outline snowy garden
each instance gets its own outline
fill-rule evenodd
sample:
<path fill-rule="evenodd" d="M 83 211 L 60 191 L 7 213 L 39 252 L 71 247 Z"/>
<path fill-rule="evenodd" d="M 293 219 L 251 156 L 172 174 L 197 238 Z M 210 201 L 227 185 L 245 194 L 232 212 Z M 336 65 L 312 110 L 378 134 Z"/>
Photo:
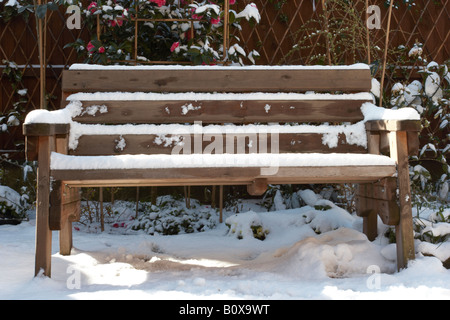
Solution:
<path fill-rule="evenodd" d="M 409 157 L 413 218 L 415 260 L 410 261 L 406 269 L 398 270 L 394 227 L 385 225 L 378 216 L 378 236 L 371 242 L 363 232 L 363 218 L 356 214 L 356 184 L 273 185 L 260 197 L 250 196 L 241 187 L 225 186 L 222 203 L 218 204 L 217 189 L 211 186 L 184 188 L 103 188 L 101 202 L 99 188 L 83 188 L 80 219 L 72 224 L 73 248 L 70 256 L 59 254 L 58 231 L 52 234 L 52 277 L 34 276 L 36 219 L 37 162 L 18 158 L 7 152 L 0 153 L 0 299 L 162 299 L 166 300 L 229 299 L 272 300 L 327 299 L 450 299 L 450 215 L 449 114 L 450 60 L 436 62 L 425 53 L 424 45 L 417 41 L 414 45 L 391 48 L 398 60 L 385 66 L 388 72 L 408 72 L 408 66 L 414 66 L 416 73 L 382 85 L 380 71 L 382 67 L 381 48 L 366 48 L 374 62 L 354 61 L 368 64 L 372 73 L 372 90 L 358 94 L 373 101 L 360 107 L 365 121 L 336 125 L 331 133 L 327 124 L 271 124 L 281 132 L 311 132 L 323 134 L 322 143 L 330 148 L 336 147 L 339 134 L 345 136 L 352 144 L 367 148 L 365 122 L 383 117 L 421 120 L 420 144 L 417 155 Z M 257 64 L 261 53 L 257 49 L 246 46 L 237 35 L 246 26 L 254 27 L 264 19 L 256 4 L 249 1 L 237 7 L 239 1 L 140 1 L 109 1 L 88 2 L 73 1 L 69 3 L 79 7 L 83 24 L 90 29 L 90 37 L 81 36 L 64 46 L 77 54 L 78 64 L 72 65 L 72 70 L 87 68 L 91 65 L 140 64 L 160 62 L 169 74 L 172 67 L 163 63 L 201 65 L 213 72 L 224 62 L 234 68 Z M 71 120 L 85 112 L 92 116 L 108 112 L 107 107 L 95 106 L 83 112 L 79 100 L 158 100 L 160 93 L 80 93 L 69 96 L 67 106 L 60 110 L 26 110 L 25 105 L 30 94 L 24 84 L 20 65 L 4 58 L 1 80 L 8 81 L 12 107 L 0 113 L 0 130 L 3 138 L 24 124 L 45 122 L 70 124 L 69 149 L 76 149 L 85 126 Z M 0 23 L 7 23 L 22 14 L 28 19 L 38 19 L 69 4 L 58 2 L 41 5 L 25 2 L 0 0 Z M 311 57 L 310 64 L 342 64 L 338 40 L 319 55 Z M 128 126 L 126 132 L 159 135 L 161 145 L 172 144 L 155 125 Z M 53 169 L 68 169 L 91 164 L 71 162 L 70 156 L 53 154 Z M 123 166 L 127 156 L 123 156 L 104 157 L 103 164 L 108 167 Z M 114 126 L 90 126 L 91 133 L 114 134 Z M 294 55 L 310 38 L 300 38 L 287 55 Z M 397 10 L 410 10 L 414 3 L 399 1 Z M 227 18 L 230 30 L 224 28 L 224 2 L 230 6 Z M 173 100 L 200 100 L 193 92 L 190 97 L 173 95 Z M 164 168 L 169 165 L 161 156 L 151 167 Z M 311 158 L 310 162 L 335 162 L 337 158 Z M 187 103 L 180 112 L 184 115 L 197 110 Z M 126 139 L 118 139 L 115 148 L 122 150 L 126 147 Z M 219 93 L 208 94 L 209 98 L 219 101 L 226 99 Z M 151 19 L 141 22 L 138 33 L 132 18 Z M 92 70 L 121 68 L 121 66 L 92 66 Z M 300 95 L 317 98 L 320 94 L 308 92 Z M 216 125 L 209 127 L 221 133 L 224 126 Z M 358 160 L 344 158 L 342 165 Z M 144 157 L 140 166 L 150 166 Z M 259 92 L 259 100 L 270 99 Z M 223 205 L 222 222 L 218 207 Z M 328 33 L 335 26 L 330 22 Z"/>

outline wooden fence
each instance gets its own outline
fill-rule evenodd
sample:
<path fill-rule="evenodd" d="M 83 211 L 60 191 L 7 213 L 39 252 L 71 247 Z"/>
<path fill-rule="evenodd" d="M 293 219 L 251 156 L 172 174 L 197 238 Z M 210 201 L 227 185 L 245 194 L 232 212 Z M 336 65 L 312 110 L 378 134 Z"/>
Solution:
<path fill-rule="evenodd" d="M 255 49 L 261 54 L 258 64 L 313 64 L 320 56 L 324 57 L 329 49 L 325 45 L 324 30 L 332 35 L 331 29 L 342 20 L 360 18 L 354 23 L 364 26 L 366 16 L 364 0 L 351 1 L 353 12 L 342 12 L 333 7 L 333 1 L 327 1 L 328 5 L 324 11 L 321 0 L 286 0 L 282 1 L 264 0 L 238 0 L 236 10 L 243 9 L 247 3 L 254 2 L 261 12 L 261 22 L 253 27 L 246 27 L 236 35 L 241 38 L 241 45 L 248 51 Z M 0 104 L 1 116 L 9 113 L 14 104 L 22 100 L 21 105 L 25 112 L 39 108 L 39 64 L 35 20 L 32 14 L 27 22 L 19 16 L 6 22 L 0 21 L 0 70 L 4 72 L 6 65 L 3 60 L 15 62 L 18 67 L 17 72 L 21 77 L 16 84 L 18 89 L 28 89 L 24 96 L 18 95 L 7 75 L 1 72 Z M 408 10 L 401 0 L 398 9 L 394 10 L 390 35 L 389 48 L 398 48 L 401 44 L 410 49 L 417 41 L 423 44 L 424 54 L 428 59 L 441 63 L 450 58 L 450 43 L 450 15 L 449 0 L 416 0 L 416 5 Z M 49 109 L 59 109 L 60 95 L 61 71 L 75 62 L 79 62 L 75 51 L 70 48 L 63 48 L 67 43 L 74 42 L 77 38 L 90 39 L 89 30 L 69 30 L 65 25 L 67 15 L 62 10 L 48 12 L 46 56 L 48 65 L 46 73 L 46 86 Z M 0 133 L 0 153 L 14 153 L 18 159 L 23 158 L 21 126 L 8 127 L 8 132 Z M 340 41 L 351 43 L 355 50 L 343 50 L 336 46 L 333 58 L 340 63 L 367 62 L 367 53 L 363 48 L 357 47 L 351 37 Z M 387 9 L 381 3 L 381 29 L 374 29 L 369 32 L 374 55 L 372 61 L 376 59 L 376 50 L 383 51 L 387 24 Z M 397 81 L 395 73 L 388 73 L 386 77 L 386 86 L 392 85 L 392 81 Z M 353 30 L 353 38 L 363 38 L 360 29 Z M 397 54 L 391 53 L 390 58 L 394 62 Z M 5 0 L 0 6 L 0 10 L 4 9 Z M 369 0 L 370 5 L 375 1 Z"/>

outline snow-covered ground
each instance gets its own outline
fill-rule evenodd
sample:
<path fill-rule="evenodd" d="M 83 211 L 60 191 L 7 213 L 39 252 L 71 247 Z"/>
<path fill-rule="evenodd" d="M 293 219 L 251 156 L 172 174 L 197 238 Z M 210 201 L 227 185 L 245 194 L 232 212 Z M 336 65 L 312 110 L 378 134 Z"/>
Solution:
<path fill-rule="evenodd" d="M 370 243 L 362 232 L 362 220 L 326 200 L 314 198 L 312 193 L 303 197 L 312 204 L 295 209 L 264 212 L 263 208 L 250 201 L 244 201 L 238 206 L 240 213 L 224 212 L 226 223 L 217 223 L 215 227 L 205 227 L 206 231 L 166 236 L 135 231 L 130 227 L 138 223 L 129 219 L 134 215 L 132 207 L 117 203 L 115 220 L 108 219 L 103 233 L 98 232 L 98 224 L 73 223 L 74 248 L 70 257 L 59 255 L 58 232 L 53 232 L 52 278 L 34 275 L 35 216 L 30 213 L 30 220 L 16 226 L 0 225 L 0 299 L 264 299 L 450 299 L 450 270 L 445 269 L 439 259 L 418 253 L 407 269 L 396 272 L 395 249 L 383 235 Z M 258 225 L 265 236 L 264 241 L 253 238 L 250 225 Z M 438 248 L 444 255 L 450 253 L 449 241 Z M 380 234 L 387 228 L 379 223 Z M 212 210 L 204 206 L 200 206 L 199 211 Z"/>

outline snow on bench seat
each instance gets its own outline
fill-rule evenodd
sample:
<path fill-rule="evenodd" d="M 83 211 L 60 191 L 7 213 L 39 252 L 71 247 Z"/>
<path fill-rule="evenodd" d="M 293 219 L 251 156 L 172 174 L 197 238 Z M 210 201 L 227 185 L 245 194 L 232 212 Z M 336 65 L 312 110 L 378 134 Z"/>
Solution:
<path fill-rule="evenodd" d="M 136 185 L 147 186 L 156 185 L 161 186 L 182 185 L 251 185 L 258 181 L 262 181 L 264 185 L 292 183 L 296 184 L 317 183 L 360 183 L 371 182 L 395 175 L 396 171 L 395 161 L 387 157 L 370 154 L 320 154 L 316 153 L 304 154 L 233 154 L 145 155 L 91 156 L 74 156 L 52 153 L 50 166 L 53 179 L 62 181 L 71 186 L 95 187 L 104 186 L 129 186 Z"/>
<path fill-rule="evenodd" d="M 65 155 L 53 152 L 51 155 L 51 170 L 71 170 L 122 169 L 160 169 L 183 168 L 199 168 L 206 167 L 210 168 L 227 167 L 271 167 L 275 166 L 286 167 L 327 167 L 350 166 L 395 166 L 395 161 L 389 157 L 380 155 L 366 154 L 350 154 L 332 153 L 328 154 L 316 153 L 294 154 L 256 153 L 258 154 L 196 154 L 164 155 L 160 154 L 154 155 L 128 155 L 106 156 L 77 156 Z"/>

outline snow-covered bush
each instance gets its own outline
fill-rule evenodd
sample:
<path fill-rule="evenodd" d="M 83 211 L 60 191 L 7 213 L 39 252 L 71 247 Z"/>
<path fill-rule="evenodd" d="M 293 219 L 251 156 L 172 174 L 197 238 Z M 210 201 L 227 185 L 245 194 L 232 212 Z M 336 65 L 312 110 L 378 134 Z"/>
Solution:
<path fill-rule="evenodd" d="M 260 240 L 264 240 L 269 233 L 269 230 L 263 226 L 263 224 L 258 214 L 252 211 L 248 211 L 248 212 L 236 214 L 227 218 L 225 222 L 226 225 L 229 229 L 228 235 L 232 235 L 237 237 L 239 239 L 250 238 L 254 238 Z"/>
<path fill-rule="evenodd" d="M 142 230 L 147 233 L 152 235 L 156 234 L 169 235 L 173 235 L 181 233 L 189 233 L 205 231 L 215 227 L 218 222 L 218 216 L 216 210 L 208 206 L 204 206 L 194 199 L 190 199 L 190 208 L 187 208 L 184 200 L 178 200 L 170 196 L 162 196 L 157 198 L 156 204 L 145 204 L 142 210 L 143 211 L 127 228 L 131 230 Z"/>
<path fill-rule="evenodd" d="M 419 205 L 425 201 L 436 200 L 440 201 L 444 204 L 448 202 L 449 192 L 450 168 L 448 161 L 450 149 L 450 136 L 448 131 L 450 116 L 449 110 L 450 100 L 450 75 L 449 71 L 450 61 L 440 64 L 433 61 L 429 62 L 422 56 L 423 52 L 421 44 L 415 44 L 408 52 L 408 57 L 420 68 L 419 72 L 422 76 L 422 81 L 417 80 L 398 82 L 393 85 L 388 103 L 391 108 L 413 107 L 421 114 L 422 128 L 420 135 L 421 146 L 418 156 L 410 158 L 410 168 L 413 191 L 416 201 Z"/>
<path fill-rule="evenodd" d="M 445 242 L 450 239 L 450 211 L 448 210 L 444 211 L 444 207 L 440 207 L 426 218 L 420 217 L 415 217 L 414 222 L 416 234 L 416 238 L 421 239 L 419 240 L 436 244 Z"/>
<path fill-rule="evenodd" d="M 16 160 L 10 160 L 8 154 L 0 154 L 0 219 L 4 218 L 9 219 L 16 219 L 21 220 L 26 218 L 26 213 L 35 199 L 36 189 L 36 183 L 35 179 L 36 175 L 36 168 L 35 163 L 29 162 L 20 162 Z"/>
<path fill-rule="evenodd" d="M 23 120 L 24 116 L 24 106 L 27 101 L 27 89 L 21 87 L 22 81 L 22 74 L 15 62 L 6 60 L 1 60 L 4 67 L 2 71 L 2 76 L 6 77 L 9 81 L 11 87 L 13 100 L 12 98 L 11 102 L 13 107 L 9 109 L 4 113 L 0 112 L 0 133 L 5 133 L 9 132 L 9 127 L 16 127 L 20 125 Z M 23 144 L 23 142 L 18 142 Z"/>
<path fill-rule="evenodd" d="M 269 185 L 268 189 L 264 195 L 263 200 L 264 205 L 268 210 L 275 211 L 295 208 L 299 208 L 301 205 L 301 201 L 299 198 L 292 185 L 288 184 L 284 185 Z"/>
<path fill-rule="evenodd" d="M 110 0 L 91 1 L 87 6 L 83 6 L 81 1 L 73 1 L 82 8 L 83 21 L 95 36 L 86 43 L 79 38 L 65 47 L 74 47 L 80 56 L 84 58 L 85 62 L 102 63 L 102 64 L 119 62 L 123 63 L 137 56 L 138 61 L 142 62 L 151 61 L 190 61 L 195 64 L 215 64 L 225 56 L 228 61 L 243 64 L 247 62 L 254 63 L 254 59 L 259 56 L 256 50 L 247 54 L 238 43 L 239 39 L 231 31 L 229 52 L 223 53 L 223 21 L 224 17 L 223 0 L 213 1 L 206 0 L 193 2 L 181 0 L 151 1 L 139 0 L 137 6 L 135 1 L 127 0 L 116 3 Z M 246 20 L 252 23 L 258 23 L 260 19 L 259 13 L 255 4 L 251 3 L 240 13 L 230 9 L 230 29 L 241 29 L 240 20 Z M 139 22 L 137 37 L 137 54 L 134 47 L 135 35 L 135 23 L 132 19 L 136 17 L 142 19 L 152 19 L 152 21 Z M 101 27 L 100 39 L 97 38 L 97 17 Z"/>
<path fill-rule="evenodd" d="M 7 186 L 0 185 L 0 222 L 5 219 L 10 220 L 8 219 L 21 220 L 26 217 L 26 211 L 28 210 L 29 206 L 27 201 L 28 199 L 26 195 L 20 195 L 19 193 Z"/>
<path fill-rule="evenodd" d="M 405 80 L 393 84 L 388 93 L 385 102 L 387 107 L 395 109 L 407 107 L 415 108 L 421 115 L 422 129 L 420 133 L 420 147 L 418 156 L 410 157 L 410 171 L 414 220 L 415 238 L 420 242 L 419 251 L 432 254 L 431 246 L 449 241 L 450 228 L 448 212 L 450 196 L 449 190 L 450 178 L 450 166 L 448 162 L 450 147 L 450 135 L 448 130 L 450 117 L 449 108 L 450 100 L 450 76 L 449 72 L 450 60 L 440 64 L 433 61 L 429 62 L 420 43 L 416 43 L 411 49 L 401 45 L 401 49 L 404 54 L 398 57 L 398 66 L 389 66 L 403 73 Z M 422 79 L 409 79 L 411 65 L 416 66 Z M 388 233 L 392 242 L 395 242 L 395 236 L 391 229 Z"/>

